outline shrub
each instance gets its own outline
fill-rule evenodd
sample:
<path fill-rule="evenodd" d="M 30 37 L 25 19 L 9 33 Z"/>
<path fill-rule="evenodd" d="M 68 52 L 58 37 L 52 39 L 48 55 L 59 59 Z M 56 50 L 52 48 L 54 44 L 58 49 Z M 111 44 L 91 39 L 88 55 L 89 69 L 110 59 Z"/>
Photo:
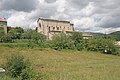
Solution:
<path fill-rule="evenodd" d="M 14 55 L 9 58 L 7 60 L 6 65 L 5 63 L 6 74 L 12 77 L 16 77 L 21 76 L 19 75 L 23 72 L 21 71 L 29 67 L 30 65 L 28 61 L 23 58 L 25 57 L 18 55 Z"/>
<path fill-rule="evenodd" d="M 85 43 L 81 42 L 77 44 L 76 43 L 76 48 L 79 52 L 80 51 L 84 49 L 84 44 Z"/>
<path fill-rule="evenodd" d="M 33 76 L 33 70 L 30 68 L 25 68 L 27 69 L 23 69 L 21 74 L 20 77 L 21 80 L 30 80 Z"/>
<path fill-rule="evenodd" d="M 37 72 L 31 68 L 27 68 L 23 70 L 22 71 L 22 72 L 20 76 L 20 79 L 23 80 L 41 80 L 45 77 L 44 76 L 43 74 Z"/>
<path fill-rule="evenodd" d="M 117 47 L 115 45 L 115 41 L 111 39 L 99 38 L 93 38 L 88 41 L 88 45 L 87 49 L 91 51 L 99 51 L 106 54 L 118 54 Z"/>
<path fill-rule="evenodd" d="M 4 65 L 6 72 L 7 75 L 14 78 L 19 78 L 21 80 L 42 80 L 43 79 L 43 75 L 34 70 L 33 69 L 31 66 L 29 61 L 23 58 L 25 57 L 18 55 L 14 55 L 9 58 L 7 60 L 6 64 Z"/>
<path fill-rule="evenodd" d="M 69 49 L 74 50 L 75 48 L 74 41 L 70 39 L 68 39 L 67 44 L 67 49 Z"/>
<path fill-rule="evenodd" d="M 13 41 L 12 37 L 8 34 L 3 35 L 0 39 L 0 42 L 13 42 Z"/>
<path fill-rule="evenodd" d="M 85 44 L 84 41 L 84 40 L 82 36 L 82 33 L 78 32 L 73 32 L 75 33 L 72 33 L 70 37 L 72 40 L 74 44 L 74 45 L 78 51 L 80 51 L 84 49 L 85 47 L 86 42 Z"/>
<path fill-rule="evenodd" d="M 39 41 L 39 45 L 38 43 L 39 47 L 44 48 L 52 48 L 52 41 L 51 40 L 47 40 L 41 43 Z"/>
<path fill-rule="evenodd" d="M 0 39 L 4 34 L 5 36 L 5 33 L 4 29 L 0 27 Z"/>
<path fill-rule="evenodd" d="M 74 47 L 74 41 L 73 43 L 72 39 L 70 39 L 69 35 L 63 34 L 65 33 L 62 33 L 58 34 L 54 36 L 53 37 L 51 41 L 52 45 L 52 49 L 53 48 L 56 50 L 69 49 L 74 49 L 75 45 Z"/>

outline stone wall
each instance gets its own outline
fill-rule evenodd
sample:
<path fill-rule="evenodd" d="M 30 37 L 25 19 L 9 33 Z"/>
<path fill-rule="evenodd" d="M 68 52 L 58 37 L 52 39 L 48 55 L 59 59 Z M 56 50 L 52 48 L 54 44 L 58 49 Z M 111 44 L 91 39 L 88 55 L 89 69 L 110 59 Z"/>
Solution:
<path fill-rule="evenodd" d="M 74 32 L 74 29 L 73 24 L 72 24 L 68 21 L 52 20 L 53 19 L 38 19 L 38 23 L 37 21 L 38 26 L 37 31 L 40 32 L 45 35 L 50 39 L 51 39 L 51 37 L 55 34 L 57 34 L 63 32 L 65 33 L 70 32 Z"/>
<path fill-rule="evenodd" d="M 7 34 L 7 25 L 0 25 L 0 28 L 3 28 L 6 34 Z"/>

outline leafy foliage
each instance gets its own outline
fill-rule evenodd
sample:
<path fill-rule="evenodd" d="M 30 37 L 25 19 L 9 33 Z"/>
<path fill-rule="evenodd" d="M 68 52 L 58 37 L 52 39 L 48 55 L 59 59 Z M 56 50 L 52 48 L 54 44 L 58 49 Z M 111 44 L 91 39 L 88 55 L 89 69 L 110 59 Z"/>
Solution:
<path fill-rule="evenodd" d="M 82 35 L 83 34 L 79 32 L 75 32 L 71 34 L 71 39 L 72 39 L 77 50 L 79 51 L 84 49 L 84 44 L 85 46 L 84 41 Z"/>
<path fill-rule="evenodd" d="M 106 34 L 94 34 L 95 38 L 87 39 L 83 39 L 82 34 L 83 33 L 78 32 L 74 32 L 66 35 L 65 33 L 61 33 L 57 34 L 52 37 L 52 40 L 48 40 L 45 35 L 42 34 L 37 32 L 36 30 L 32 30 L 32 29 L 24 31 L 22 28 L 18 27 L 14 28 L 11 28 L 8 32 L 8 34 L 4 34 L 4 31 L 0 30 L 0 32 L 2 36 L 0 36 L 0 41 L 3 42 L 16 42 L 17 44 L 17 40 L 22 41 L 22 44 L 18 44 L 18 45 L 15 44 L 14 46 L 16 47 L 17 46 L 22 46 L 22 45 L 29 48 L 39 47 L 42 48 L 52 48 L 56 50 L 69 49 L 75 50 L 73 49 L 75 49 L 79 51 L 84 50 L 95 51 L 99 51 L 103 53 L 110 54 L 117 54 L 118 52 L 116 47 L 115 44 L 114 46 L 115 42 L 111 36 L 111 35 L 115 34 L 115 35 L 119 35 L 119 32 L 111 33 L 110 35 Z M 14 45 L 12 45 L 7 45 L 11 47 Z M 117 40 L 120 40 L 118 39 L 119 37 L 117 36 Z"/>
<path fill-rule="evenodd" d="M 57 50 L 66 49 L 70 48 L 71 46 L 72 48 L 72 44 L 73 44 L 71 40 L 70 42 L 70 38 L 65 34 L 63 33 L 59 33 L 61 34 L 54 35 L 52 41 L 52 47 Z"/>
<path fill-rule="evenodd" d="M 107 54 L 117 54 L 116 50 L 117 51 L 116 45 L 115 47 L 114 42 L 114 40 L 110 39 L 100 38 L 93 38 L 88 41 L 88 45 L 87 49 L 91 51 L 100 51 Z"/>
<path fill-rule="evenodd" d="M 0 42 L 13 42 L 13 40 L 11 36 L 12 35 L 6 34 L 4 35 L 0 38 Z"/>
<path fill-rule="evenodd" d="M 14 77 L 16 77 L 21 76 L 19 75 L 23 72 L 21 71 L 29 67 L 30 65 L 24 58 L 23 56 L 18 55 L 15 55 L 11 56 L 11 57 L 7 59 L 7 61 L 5 65 L 6 72 L 9 76 Z"/>
<path fill-rule="evenodd" d="M 6 74 L 10 76 L 11 77 L 15 78 L 19 78 L 21 80 L 42 80 L 43 79 L 43 75 L 34 70 L 33 69 L 31 66 L 30 62 L 23 57 L 23 56 L 18 55 L 14 55 L 9 58 L 7 60 L 6 64 L 3 66 L 5 66 Z"/>
<path fill-rule="evenodd" d="M 4 29 L 2 28 L 0 28 L 0 39 L 4 34 L 5 36 Z"/>
<path fill-rule="evenodd" d="M 28 42 L 28 47 L 34 47 L 35 44 L 36 46 L 36 44 L 40 46 L 41 46 L 46 39 L 46 36 L 42 35 L 44 34 L 39 33 L 34 30 L 28 30 L 23 33 L 21 38 L 24 39 L 28 39 L 29 43 Z"/>
<path fill-rule="evenodd" d="M 8 32 L 8 33 L 12 38 L 13 39 L 20 39 L 21 36 L 24 31 L 21 27 L 17 27 L 15 28 L 11 28 Z"/>
<path fill-rule="evenodd" d="M 22 35 L 22 39 L 31 39 L 36 41 L 40 40 L 41 42 L 45 40 L 46 38 L 43 34 L 39 33 L 34 30 L 29 30 L 25 31 Z"/>
<path fill-rule="evenodd" d="M 30 80 L 33 76 L 34 74 L 32 69 L 30 68 L 25 68 L 27 69 L 23 69 L 21 74 L 20 75 L 21 80 Z"/>

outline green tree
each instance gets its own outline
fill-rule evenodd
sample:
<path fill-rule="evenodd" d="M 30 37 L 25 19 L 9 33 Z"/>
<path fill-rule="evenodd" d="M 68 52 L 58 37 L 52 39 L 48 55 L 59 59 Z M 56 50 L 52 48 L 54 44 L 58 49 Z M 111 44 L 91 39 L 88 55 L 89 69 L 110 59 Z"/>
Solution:
<path fill-rule="evenodd" d="M 0 39 L 4 34 L 5 36 L 5 33 L 3 28 L 0 28 Z"/>
<path fill-rule="evenodd" d="M 74 42 L 74 44 L 77 50 L 79 50 L 79 51 L 84 49 L 85 47 L 85 43 L 84 42 L 86 41 L 83 40 L 82 33 L 78 32 L 75 32 L 71 34 L 71 38 Z"/>
<path fill-rule="evenodd" d="M 31 46 L 33 42 L 34 43 L 38 45 L 41 46 L 46 39 L 46 36 L 42 35 L 44 34 L 39 33 L 34 30 L 30 30 L 32 29 L 28 30 L 23 33 L 21 38 L 24 39 L 28 39 L 29 43 L 28 46 Z"/>
<path fill-rule="evenodd" d="M 36 44 L 40 43 L 39 44 L 44 42 L 46 40 L 46 36 L 42 34 L 35 31 L 34 31 L 31 36 L 31 40 L 32 38 Z"/>
<path fill-rule="evenodd" d="M 81 42 L 82 39 L 83 41 L 82 33 L 78 32 L 74 32 L 73 34 L 72 32 L 71 39 L 75 42 L 75 46 L 76 45 Z"/>
<path fill-rule="evenodd" d="M 57 50 L 66 49 L 74 49 L 75 47 L 73 42 L 70 38 L 69 35 L 63 34 L 65 33 L 59 33 L 61 34 L 57 34 L 53 36 L 52 41 L 52 47 Z"/>
<path fill-rule="evenodd" d="M 115 45 L 115 41 L 113 39 L 107 38 L 91 38 L 88 42 L 88 44 L 87 49 L 91 51 L 98 51 L 108 54 L 118 54 L 117 49 Z"/>
<path fill-rule="evenodd" d="M 98 51 L 98 46 L 101 48 L 102 47 L 98 45 L 102 43 L 100 41 L 100 40 L 96 38 L 92 38 L 88 40 L 88 44 L 87 49 L 91 51 Z"/>
<path fill-rule="evenodd" d="M 20 39 L 23 32 L 24 32 L 23 28 L 19 27 L 15 27 L 17 28 L 11 28 L 8 32 L 8 33 L 12 38 L 13 39 Z"/>
<path fill-rule="evenodd" d="M 31 39 L 31 36 L 33 32 L 33 30 L 29 29 L 31 30 L 24 31 L 24 32 L 21 37 L 23 39 Z"/>
<path fill-rule="evenodd" d="M 11 36 L 12 35 L 6 34 L 2 36 L 1 35 L 0 41 L 3 42 L 13 42 L 13 40 Z"/>

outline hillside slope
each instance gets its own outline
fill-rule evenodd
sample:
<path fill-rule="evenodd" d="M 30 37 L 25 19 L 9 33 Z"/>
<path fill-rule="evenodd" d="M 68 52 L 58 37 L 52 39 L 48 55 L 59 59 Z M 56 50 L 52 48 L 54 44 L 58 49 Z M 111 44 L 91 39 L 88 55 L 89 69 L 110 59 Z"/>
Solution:
<path fill-rule="evenodd" d="M 32 49 L 25 49 L 15 48 L 11 48 L 1 47 L 0 45 L 0 65 L 5 63 L 6 57 L 8 57 L 12 54 L 20 54 L 24 56 L 24 57 L 29 59 L 32 64 L 35 70 L 36 68 L 38 71 L 42 71 L 42 73 L 46 74 L 44 80 L 120 80 L 120 58 L 119 56 L 107 55 L 99 53 L 94 52 L 90 52 L 82 51 L 81 52 L 77 51 L 57 51 L 50 49 L 38 49 L 40 48 Z M 4 78 L 0 77 L 0 80 L 11 80 L 13 79 L 6 78 L 2 79 Z"/>
<path fill-rule="evenodd" d="M 118 41 L 120 41 L 120 31 L 115 31 L 117 32 L 110 33 L 109 35 L 116 39 Z"/>

